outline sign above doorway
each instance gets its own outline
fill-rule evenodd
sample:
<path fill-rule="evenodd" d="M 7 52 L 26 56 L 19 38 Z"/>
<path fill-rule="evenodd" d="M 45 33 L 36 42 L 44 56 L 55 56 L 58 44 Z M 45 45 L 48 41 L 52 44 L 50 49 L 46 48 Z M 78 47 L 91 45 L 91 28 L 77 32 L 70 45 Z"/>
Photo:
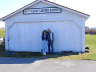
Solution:
<path fill-rule="evenodd" d="M 36 14 L 49 13 L 61 13 L 62 11 L 62 9 L 57 7 L 47 7 L 45 8 L 30 8 L 23 10 L 23 13 L 26 14 Z"/>

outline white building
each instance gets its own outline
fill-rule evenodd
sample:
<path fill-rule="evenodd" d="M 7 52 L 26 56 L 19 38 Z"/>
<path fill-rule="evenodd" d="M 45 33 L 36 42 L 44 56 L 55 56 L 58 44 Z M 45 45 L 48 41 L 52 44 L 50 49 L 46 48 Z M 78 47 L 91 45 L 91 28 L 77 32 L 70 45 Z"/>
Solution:
<path fill-rule="evenodd" d="M 47 29 L 50 28 L 52 32 L 53 32 L 55 37 L 54 46 L 54 52 L 68 51 L 83 52 L 85 49 L 85 22 L 90 16 L 90 15 L 77 11 L 61 5 L 45 0 L 37 0 L 27 5 L 12 13 L 0 19 L 0 20 L 5 22 L 5 30 L 6 46 L 6 50 L 15 51 L 22 51 L 37 52 L 41 52 L 42 46 L 41 41 L 42 43 L 41 35 L 42 31 Z"/>

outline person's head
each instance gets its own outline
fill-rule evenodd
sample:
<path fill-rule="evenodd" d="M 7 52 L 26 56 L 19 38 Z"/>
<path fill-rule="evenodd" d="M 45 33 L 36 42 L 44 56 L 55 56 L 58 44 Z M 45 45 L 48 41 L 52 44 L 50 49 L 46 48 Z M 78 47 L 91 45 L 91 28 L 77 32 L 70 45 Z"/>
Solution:
<path fill-rule="evenodd" d="M 50 32 L 50 29 L 46 30 L 49 32 Z"/>
<path fill-rule="evenodd" d="M 44 34 L 46 34 L 46 30 L 44 30 Z"/>
<path fill-rule="evenodd" d="M 43 34 L 47 34 L 47 31 L 45 30 L 41 33 Z"/>

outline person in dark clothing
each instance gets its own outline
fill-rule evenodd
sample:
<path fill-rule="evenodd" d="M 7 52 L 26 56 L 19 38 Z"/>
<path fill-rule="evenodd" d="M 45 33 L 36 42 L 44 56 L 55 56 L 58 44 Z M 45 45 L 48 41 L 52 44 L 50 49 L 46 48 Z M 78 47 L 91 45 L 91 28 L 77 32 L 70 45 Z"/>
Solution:
<path fill-rule="evenodd" d="M 50 31 L 50 29 L 48 29 L 48 51 L 50 55 L 50 47 L 51 45 L 52 53 L 52 55 L 54 50 L 53 47 L 54 40 L 54 36 L 53 32 Z"/>
<path fill-rule="evenodd" d="M 48 42 L 47 43 L 48 38 L 47 31 L 45 29 L 42 34 L 42 45 L 43 55 L 46 55 L 47 44 Z"/>

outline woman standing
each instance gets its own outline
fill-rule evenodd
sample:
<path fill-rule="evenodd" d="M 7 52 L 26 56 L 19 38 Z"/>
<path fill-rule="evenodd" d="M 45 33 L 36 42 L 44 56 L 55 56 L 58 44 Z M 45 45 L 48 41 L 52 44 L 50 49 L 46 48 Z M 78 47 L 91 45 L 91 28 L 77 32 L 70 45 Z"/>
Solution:
<path fill-rule="evenodd" d="M 43 55 L 46 55 L 47 43 L 48 38 L 47 31 L 45 29 L 42 34 L 42 43 Z"/>

